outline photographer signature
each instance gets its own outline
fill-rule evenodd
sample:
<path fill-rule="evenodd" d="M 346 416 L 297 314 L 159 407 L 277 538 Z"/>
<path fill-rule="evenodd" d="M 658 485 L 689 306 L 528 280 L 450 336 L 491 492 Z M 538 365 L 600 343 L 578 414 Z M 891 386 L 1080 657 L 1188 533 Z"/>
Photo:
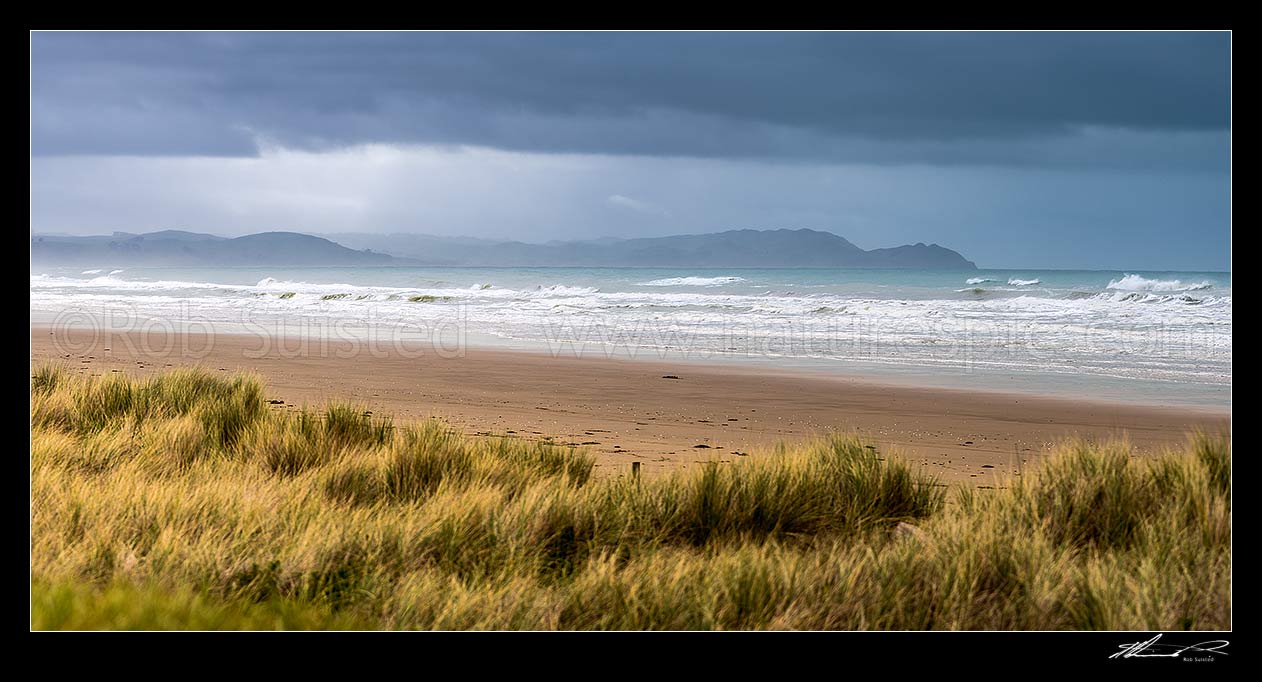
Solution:
<path fill-rule="evenodd" d="M 1226 640 L 1212 640 L 1190 645 L 1176 645 L 1158 643 L 1163 634 L 1159 634 L 1146 641 L 1119 645 L 1120 650 L 1109 657 L 1110 659 L 1123 658 L 1177 658 L 1189 652 L 1193 655 L 1200 653 L 1229 655 L 1222 649 L 1230 643 Z"/>

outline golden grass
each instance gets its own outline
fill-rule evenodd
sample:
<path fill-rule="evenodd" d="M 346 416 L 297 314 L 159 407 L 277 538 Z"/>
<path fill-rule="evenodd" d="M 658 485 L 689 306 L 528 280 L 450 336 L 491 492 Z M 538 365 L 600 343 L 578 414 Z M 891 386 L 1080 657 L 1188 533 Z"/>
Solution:
<path fill-rule="evenodd" d="M 259 380 L 183 369 L 145 379 L 76 377 L 53 366 L 33 372 L 31 428 L 32 627 L 38 629 L 340 629 L 1205 629 L 1230 628 L 1230 441 L 1197 435 L 1185 451 L 1153 459 L 1135 459 L 1125 446 L 1069 443 L 1039 469 L 994 491 L 953 490 L 957 504 L 944 505 L 945 490 L 895 458 L 883 459 L 856 439 L 835 437 L 657 478 L 592 479 L 592 458 L 582 451 L 511 439 L 465 437 L 436 422 L 397 425 L 346 404 L 296 413 L 268 409 Z M 892 531 L 902 521 L 915 523 L 917 533 Z"/>

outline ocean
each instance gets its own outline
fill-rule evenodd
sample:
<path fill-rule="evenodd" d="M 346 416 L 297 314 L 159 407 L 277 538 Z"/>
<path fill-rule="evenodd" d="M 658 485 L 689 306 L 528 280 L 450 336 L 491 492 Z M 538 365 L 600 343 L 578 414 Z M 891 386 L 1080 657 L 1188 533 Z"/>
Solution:
<path fill-rule="evenodd" d="M 123 269 L 51 268 L 31 271 L 32 322 L 123 329 L 211 331 L 269 335 L 300 335 L 431 346 L 434 352 L 457 353 L 469 346 L 492 346 L 574 355 L 756 364 L 947 387 L 978 388 L 1138 402 L 1230 407 L 1232 334 L 1230 273 L 1214 272 L 1014 270 L 940 271 L 835 269 L 476 268 L 395 267 L 240 268 L 140 267 Z"/>

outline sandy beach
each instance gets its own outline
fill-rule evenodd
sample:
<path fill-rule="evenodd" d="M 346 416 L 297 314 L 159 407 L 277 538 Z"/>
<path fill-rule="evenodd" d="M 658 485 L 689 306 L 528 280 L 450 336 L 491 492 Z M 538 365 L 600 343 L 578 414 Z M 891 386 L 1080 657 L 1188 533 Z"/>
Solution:
<path fill-rule="evenodd" d="M 340 399 L 364 403 L 372 412 L 403 418 L 438 417 L 471 434 L 499 434 L 583 446 L 597 455 L 597 473 L 613 476 L 638 460 L 647 475 L 708 460 L 728 461 L 830 431 L 859 433 L 884 452 L 898 453 L 946 480 L 987 486 L 997 474 L 1013 473 L 1037 460 L 1055 442 L 1074 436 L 1097 440 L 1125 436 L 1141 453 L 1152 454 L 1182 443 L 1190 429 L 1228 430 L 1229 410 L 1147 406 L 1045 398 L 992 392 L 886 385 L 836 375 L 818 375 L 740 366 L 550 356 L 550 354 L 468 348 L 461 357 L 438 357 L 434 352 L 378 351 L 290 339 L 262 350 L 259 337 L 228 335 L 144 339 L 137 333 L 54 330 L 32 325 L 31 363 L 61 362 L 81 373 L 143 375 L 177 366 L 200 365 L 215 371 L 253 370 L 266 379 L 276 410 Z"/>

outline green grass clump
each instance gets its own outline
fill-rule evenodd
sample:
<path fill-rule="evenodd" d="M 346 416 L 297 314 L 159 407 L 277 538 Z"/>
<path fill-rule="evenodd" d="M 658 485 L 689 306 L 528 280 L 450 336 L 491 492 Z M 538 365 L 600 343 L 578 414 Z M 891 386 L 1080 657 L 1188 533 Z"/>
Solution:
<path fill-rule="evenodd" d="M 1067 443 L 1037 469 L 985 491 L 948 488 L 853 438 L 837 436 L 652 477 L 596 477 L 594 459 L 582 450 L 510 438 L 465 436 L 436 421 L 396 424 L 347 402 L 300 410 L 269 410 L 263 385 L 256 377 L 182 369 L 145 378 L 78 376 L 48 365 L 31 376 L 31 518 L 32 628 L 39 629 L 1209 629 L 1230 628 L 1230 442 L 1226 437 L 1196 436 L 1183 451 L 1140 460 L 1123 444 Z M 916 526 L 914 533 L 895 530 L 902 521 Z"/>
<path fill-rule="evenodd" d="M 174 629 L 217 630 L 370 629 L 372 623 L 335 613 L 329 607 L 278 600 L 260 603 L 219 601 L 210 596 L 191 590 L 166 590 L 150 587 L 122 584 L 96 588 L 82 584 L 50 585 L 36 581 L 32 586 L 32 630 L 169 630 Z"/>

